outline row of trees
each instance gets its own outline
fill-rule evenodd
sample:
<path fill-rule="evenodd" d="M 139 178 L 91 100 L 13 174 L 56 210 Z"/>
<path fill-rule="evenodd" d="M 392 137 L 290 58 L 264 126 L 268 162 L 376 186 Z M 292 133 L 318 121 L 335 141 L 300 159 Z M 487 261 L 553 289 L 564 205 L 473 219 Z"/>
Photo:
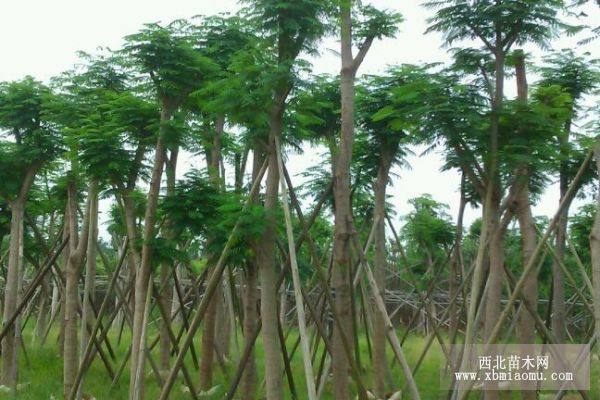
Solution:
<path fill-rule="evenodd" d="M 496 342 L 510 315 L 515 318 L 518 341 L 560 343 L 570 335 L 586 341 L 593 318 L 577 333 L 566 328 L 572 291 L 594 312 L 596 335 L 600 338 L 600 220 L 597 201 L 573 218 L 569 232 L 569 206 L 597 177 L 592 156 L 600 169 L 595 120 L 586 124 L 584 97 L 598 89 L 598 63 L 589 56 L 563 51 L 546 56 L 540 66 L 531 64 L 521 47 L 530 44 L 545 46 L 560 32 L 575 33 L 582 29 L 561 22 L 565 4 L 559 0 L 431 1 L 430 32 L 443 32 L 446 42 L 472 45 L 453 49 L 453 64 L 394 65 L 378 76 L 357 76 L 374 41 L 395 36 L 402 19 L 399 14 L 346 0 L 251 0 L 240 13 L 147 25 L 126 38 L 122 49 L 81 56 L 81 63 L 45 85 L 29 77 L 0 85 L 0 124 L 4 138 L 0 145 L 0 239 L 7 237 L 2 338 L 2 384 L 16 391 L 23 319 L 37 295 L 36 341 L 46 337 L 56 315 L 60 315 L 59 347 L 63 358 L 64 398 L 81 398 L 84 375 L 96 354 L 112 376 L 110 332 L 114 320 L 131 328 L 129 355 L 130 399 L 145 399 L 146 366 L 150 364 L 162 386 L 161 399 L 167 399 L 180 372 L 193 397 L 197 396 L 187 357 L 197 360 L 194 339 L 200 326 L 199 385 L 206 392 L 214 386 L 214 365 L 223 365 L 240 330 L 244 344 L 234 352 L 239 371 L 226 395 L 231 398 L 238 388 L 243 399 L 255 399 L 258 391 L 254 342 L 262 335 L 266 399 L 284 399 L 284 375 L 293 386 L 282 326 L 297 326 L 309 400 L 319 398 L 331 367 L 333 398 L 346 400 L 354 396 L 384 398 L 399 385 L 390 378 L 389 348 L 400 365 L 411 399 L 422 398 L 410 366 L 394 329 L 388 295 L 399 264 L 407 268 L 400 279 L 410 285 L 435 332 L 433 337 L 445 348 L 441 327 L 447 326 L 451 343 L 463 329 L 465 343 Z M 403 165 L 414 144 L 435 147 L 445 154 L 445 167 L 461 174 L 460 209 L 455 224 L 438 203 L 426 196 L 417 198 L 398 237 L 392 222 L 393 206 L 387 203 L 393 168 Z M 326 163 L 307 172 L 306 183 L 296 191 L 286 168 L 284 150 L 300 150 L 309 143 L 323 149 Z M 319 41 L 327 35 L 340 36 L 340 76 L 313 76 L 303 56 L 317 53 Z M 532 205 L 555 176 L 559 179 L 561 200 L 556 217 L 543 221 L 533 217 Z M 99 237 L 99 202 L 104 197 L 112 202 L 107 242 Z M 365 382 L 358 338 L 367 334 L 373 382 Z M 448 292 L 447 307 L 438 324 L 433 288 L 441 281 Z M 180 154 L 189 154 L 206 162 L 177 180 Z M 482 217 L 464 235 L 463 216 L 468 203 L 482 208 Z M 505 98 L 505 76 L 514 73 L 518 96 L 514 100 Z M 549 297 L 548 328 L 540 318 L 540 293 Z M 101 302 L 95 292 L 99 274 L 110 281 Z M 293 291 L 295 318 L 287 318 L 286 286 Z M 550 275 L 541 254 L 548 244 L 552 251 Z M 152 319 L 159 321 L 158 338 L 150 341 Z M 516 300 L 527 305 L 529 313 L 511 311 Z M 322 342 L 322 363 L 316 368 L 314 353 Z M 528 67 L 539 77 L 530 91 Z M 586 283 L 588 294 L 565 284 Z M 151 358 L 153 346 L 158 345 L 158 364 Z M 523 392 L 523 398 L 537 398 L 536 392 Z M 486 392 L 486 398 L 498 398 L 497 392 Z M 485 328 L 478 336 L 481 317 Z"/>

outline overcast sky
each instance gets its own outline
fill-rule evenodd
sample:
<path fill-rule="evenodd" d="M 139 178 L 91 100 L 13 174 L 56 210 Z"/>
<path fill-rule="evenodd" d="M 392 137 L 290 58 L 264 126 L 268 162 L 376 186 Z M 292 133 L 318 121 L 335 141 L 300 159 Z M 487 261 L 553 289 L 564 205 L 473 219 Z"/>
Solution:
<path fill-rule="evenodd" d="M 20 0 L 4 2 L 0 16 L 0 81 L 19 79 L 28 74 L 44 81 L 71 67 L 77 61 L 76 50 L 92 52 L 99 46 L 118 48 L 122 42 L 122 37 L 138 30 L 143 23 L 160 21 L 167 22 L 177 18 L 188 18 L 197 14 L 209 15 L 224 12 L 235 12 L 239 7 L 235 0 L 104 0 L 100 1 L 80 0 Z M 361 67 L 360 73 L 379 73 L 390 64 L 449 61 L 447 49 L 443 48 L 441 37 L 435 34 L 423 35 L 427 25 L 426 19 L 432 13 L 420 6 L 421 1 L 405 0 L 373 0 L 375 6 L 401 11 L 405 19 L 397 38 L 376 42 Z M 396 209 L 402 214 L 408 212 L 407 200 L 428 192 L 437 200 L 449 204 L 452 215 L 456 215 L 460 179 L 457 172 L 439 172 L 442 162 L 439 153 L 410 157 L 411 169 L 394 171 L 399 175 L 390 189 Z M 338 73 L 340 64 L 338 57 L 327 48 L 338 50 L 339 44 L 335 39 L 323 41 L 321 56 L 313 61 L 315 73 Z M 289 167 L 293 174 L 322 161 L 315 150 L 308 150 L 303 156 L 290 156 Z M 535 207 L 535 214 L 552 215 L 557 207 L 558 190 L 553 184 Z M 581 53 L 588 51 L 599 57 L 597 42 L 582 46 L 576 45 L 579 38 L 562 37 L 552 42 L 555 49 L 572 48 Z M 597 24 L 600 19 L 599 8 L 592 3 L 585 10 L 588 15 L 585 21 Z M 195 158 L 187 158 L 182 161 L 178 173 L 179 177 L 193 165 L 202 165 L 202 161 Z M 479 215 L 478 210 L 468 210 L 466 217 L 468 223 Z M 526 48 L 538 57 L 544 53 L 538 49 Z M 507 93 L 515 93 L 509 81 Z"/>

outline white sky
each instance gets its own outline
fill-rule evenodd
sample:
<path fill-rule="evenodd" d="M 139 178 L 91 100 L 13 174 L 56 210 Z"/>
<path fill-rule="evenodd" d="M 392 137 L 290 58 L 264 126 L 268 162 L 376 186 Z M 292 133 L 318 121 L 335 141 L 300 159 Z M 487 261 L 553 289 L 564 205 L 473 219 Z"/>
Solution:
<path fill-rule="evenodd" d="M 19 79 L 28 74 L 44 81 L 71 67 L 77 60 L 76 51 L 81 50 L 92 52 L 99 46 L 119 48 L 123 36 L 137 31 L 143 23 L 185 18 L 200 14 L 209 15 L 221 12 L 235 12 L 238 8 L 237 2 L 232 0 L 105 0 L 101 1 L 67 0 L 31 0 L 5 1 L 0 14 L 0 81 Z M 423 35 L 427 25 L 426 18 L 432 13 L 420 6 L 421 1 L 407 0 L 372 0 L 373 4 L 379 7 L 398 10 L 403 14 L 405 21 L 397 38 L 376 42 L 369 53 L 361 68 L 360 73 L 379 73 L 391 64 L 448 61 L 448 57 L 438 34 Z M 398 211 L 402 215 L 409 210 L 407 200 L 425 193 L 431 194 L 436 200 L 449 204 L 452 215 L 457 215 L 460 177 L 457 172 L 440 172 L 442 161 L 439 154 L 431 154 L 421 157 L 410 157 L 411 170 L 394 171 L 400 175 L 389 190 Z M 313 61 L 315 73 L 338 73 L 340 63 L 335 53 L 323 51 L 321 57 Z M 534 209 L 535 214 L 552 215 L 557 207 L 558 199 L 557 187 L 553 184 Z M 314 151 L 309 150 L 302 156 L 291 155 L 288 165 L 293 175 L 309 166 L 321 162 Z M 587 50 L 598 57 L 598 43 L 591 43 L 583 47 L 576 44 L 581 37 L 573 38 L 558 38 L 553 44 L 554 49 L 573 48 L 580 54 Z M 596 25 L 600 19 L 599 8 L 592 1 L 586 9 L 588 16 L 585 22 Z M 196 158 L 186 158 L 180 165 L 178 177 L 193 165 L 203 165 L 203 161 Z M 339 46 L 335 39 L 329 39 L 322 44 L 323 50 L 330 48 L 338 50 Z M 470 223 L 480 212 L 476 210 L 468 210 L 465 222 Z M 543 55 L 539 49 L 530 48 L 536 56 Z M 508 93 L 513 92 L 512 83 L 508 82 Z"/>

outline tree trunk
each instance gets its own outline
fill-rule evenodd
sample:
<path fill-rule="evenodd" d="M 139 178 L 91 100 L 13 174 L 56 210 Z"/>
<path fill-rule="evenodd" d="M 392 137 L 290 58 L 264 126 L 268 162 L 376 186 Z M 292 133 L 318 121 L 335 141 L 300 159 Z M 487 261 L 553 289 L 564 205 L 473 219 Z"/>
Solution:
<path fill-rule="evenodd" d="M 52 293 L 50 289 L 50 281 L 49 276 L 45 276 L 40 284 L 40 295 L 38 305 L 38 313 L 36 322 L 35 326 L 34 343 L 41 343 L 49 320 L 49 316 L 52 315 L 50 304 L 52 297 Z"/>
<path fill-rule="evenodd" d="M 596 338 L 600 341 L 600 189 L 599 187 L 597 197 L 597 208 L 593 226 L 591 231 L 590 238 L 591 261 L 592 265 L 593 279 L 594 293 L 593 297 L 594 305 L 595 330 Z M 596 144 L 595 151 L 595 158 L 597 169 L 597 178 L 600 183 L 600 141 Z M 600 351 L 596 346 L 596 353 L 600 356 Z"/>
<path fill-rule="evenodd" d="M 352 54 L 351 9 L 351 1 L 343 1 L 340 8 L 341 22 L 341 52 L 342 58 L 341 81 L 341 137 L 337 154 L 331 154 L 334 165 L 333 183 L 334 201 L 335 202 L 332 286 L 335 294 L 334 303 L 339 319 L 339 324 L 334 325 L 332 344 L 332 362 L 334 393 L 334 398 L 338 400 L 345 400 L 350 398 L 349 379 L 349 361 L 340 335 L 344 334 L 349 339 L 354 337 L 353 325 L 351 311 L 351 269 L 350 252 L 351 218 L 352 214 L 350 200 L 350 165 L 352 154 L 354 127 L 354 86 L 355 72 Z M 353 348 L 354 340 L 348 340 L 349 345 Z M 350 354 L 355 350 L 351 347 Z"/>
<path fill-rule="evenodd" d="M 80 353 L 82 356 L 89 340 L 89 328 L 93 327 L 95 322 L 93 304 L 95 300 L 96 270 L 96 258 L 98 238 L 98 193 L 96 189 L 94 192 L 90 191 L 90 215 L 88 243 L 87 246 L 87 256 L 84 288 L 82 308 L 81 339 L 81 344 Z M 79 385 L 79 399 L 83 384 Z"/>
<path fill-rule="evenodd" d="M 534 219 L 531 211 L 529 185 L 530 183 L 530 171 L 527 165 L 522 165 L 517 174 L 517 184 L 520 184 L 520 190 L 517 189 L 516 204 L 516 208 L 520 231 L 522 246 L 522 263 L 523 267 L 529 264 L 531 258 L 534 253 L 537 246 L 537 231 Z M 535 320 L 527 313 L 521 312 L 518 318 L 517 325 L 517 333 L 520 343 L 526 344 L 535 343 Z M 527 103 L 528 91 L 527 85 L 524 55 L 522 51 L 518 50 L 516 52 L 515 68 L 517 84 L 518 100 L 523 103 Z M 531 304 L 534 309 L 537 309 L 537 275 L 535 270 L 526 276 L 525 283 L 523 289 L 524 298 Z M 522 391 L 522 398 L 525 400 L 532 400 L 537 399 L 537 393 L 534 391 Z"/>
<path fill-rule="evenodd" d="M 218 290 L 213 296 L 207 309 L 206 314 L 204 319 L 203 330 L 201 338 L 200 363 L 200 390 L 209 390 L 212 386 L 213 364 L 215 349 L 215 337 L 216 315 L 216 310 L 219 294 Z M 214 272 L 214 260 L 210 260 L 208 268 L 211 268 L 211 276 Z"/>
<path fill-rule="evenodd" d="M 222 301 L 222 285 L 220 285 L 212 298 L 206 312 L 201 342 L 200 375 L 200 389 L 207 390 L 212 387 L 213 365 L 215 346 L 215 329 L 217 325 L 217 320 L 218 302 Z M 215 134 L 212 141 L 212 145 L 207 153 L 207 162 L 209 176 L 212 182 L 216 187 L 220 187 L 220 174 L 219 169 L 221 157 L 221 136 L 223 132 L 225 121 L 223 117 L 218 117 L 215 123 Z M 208 268 L 213 268 L 214 261 L 214 257 L 210 256 Z"/>
<path fill-rule="evenodd" d="M 461 251 L 462 241 L 464 213 L 467 203 L 465 189 L 465 182 L 466 178 L 464 172 L 461 176 L 460 200 L 456 226 L 456 234 L 451 264 L 452 269 L 449 284 L 449 291 L 450 299 L 456 298 L 457 294 L 458 288 L 463 277 L 463 272 L 461 267 L 462 263 L 462 249 Z M 460 318 L 456 302 L 452 302 L 449 306 L 448 314 L 450 317 L 449 331 L 451 335 L 451 339 L 455 340 L 455 336 L 458 329 Z"/>
<path fill-rule="evenodd" d="M 375 238 L 374 276 L 381 298 L 385 301 L 386 275 L 386 249 L 385 226 L 385 216 L 386 212 L 385 207 L 387 185 L 390 166 L 390 160 L 386 156 L 382 148 L 382 154 L 376 180 L 374 187 L 375 203 L 374 202 Z M 374 393 L 377 398 L 384 398 L 386 392 L 385 383 L 385 379 L 387 372 L 386 343 L 386 329 L 385 318 L 379 310 L 375 310 L 373 322 L 373 361 Z"/>
<path fill-rule="evenodd" d="M 24 214 L 24 200 L 19 199 L 11 204 L 11 217 L 8 266 L 6 278 L 3 321 L 7 321 L 14 313 L 17 305 L 19 273 L 19 268 L 21 264 L 20 257 L 20 246 L 23 239 L 22 223 Z M 2 343 L 2 372 L 1 376 L 3 385 L 9 388 L 14 392 L 16 391 L 18 366 L 17 363 L 18 343 L 16 341 L 16 329 L 14 323 L 9 329 Z"/>
<path fill-rule="evenodd" d="M 170 364 L 171 342 L 169 334 L 169 329 L 172 323 L 171 318 L 171 314 L 168 312 L 171 308 L 171 302 L 173 294 L 173 286 L 170 278 L 172 271 L 175 267 L 174 263 L 165 261 L 161 263 L 160 276 L 160 292 L 157 297 L 166 313 L 160 321 L 160 370 L 166 372 L 170 369 Z M 179 149 L 177 147 L 172 150 L 169 158 L 167 158 L 165 172 L 166 174 L 167 196 L 173 195 L 175 190 L 176 178 L 176 172 Z M 173 240 L 174 238 L 170 221 L 166 220 L 164 228 L 164 235 L 167 240 Z"/>
<path fill-rule="evenodd" d="M 565 281 L 564 272 L 559 263 L 564 262 L 565 254 L 569 209 L 570 203 L 564 209 L 559 220 L 556 231 L 555 247 L 556 257 L 553 262 L 552 269 L 552 308 L 551 325 L 552 331 L 558 343 L 563 343 L 566 330 L 566 312 L 565 289 Z M 571 126 L 570 119 L 565 125 L 565 133 L 559 137 L 561 157 L 560 168 L 559 174 L 560 198 L 559 205 L 566 194 L 569 185 L 568 176 L 568 169 L 566 147 L 568 143 Z"/>
<path fill-rule="evenodd" d="M 23 238 L 23 225 L 25 204 L 37 171 L 37 167 L 30 167 L 25 176 L 18 195 L 15 199 L 10 202 L 11 212 L 10 234 L 8 264 L 6 274 L 6 278 L 4 298 L 3 321 L 6 321 L 13 316 L 17 306 L 18 293 L 20 289 L 19 279 L 23 256 L 22 252 Z M 0 375 L 0 383 L 8 388 L 14 393 L 16 389 L 18 377 L 18 351 L 17 330 L 14 323 L 9 329 L 1 344 L 2 356 L 2 367 Z"/>
<path fill-rule="evenodd" d="M 258 313 L 258 263 L 255 256 L 246 263 L 245 286 L 243 304 L 244 309 L 243 322 L 245 347 L 253 343 L 257 327 Z M 256 395 L 256 363 L 254 350 L 250 350 L 248 360 L 242 377 L 241 388 L 241 396 L 242 400 L 254 400 Z M 252 183 L 257 177 L 263 161 L 262 155 L 256 146 L 253 156 Z M 253 250 L 254 254 L 258 254 L 258 243 L 253 241 L 250 245 Z M 258 196 L 256 195 L 251 200 L 253 204 L 258 204 Z M 241 180 L 239 184 L 241 190 Z"/>
<path fill-rule="evenodd" d="M 275 149 L 275 137 L 281 137 L 283 125 L 283 104 L 271 111 L 268 153 L 268 172 L 265 191 L 265 217 L 267 222 L 262 239 L 258 246 L 257 258 L 261 288 L 261 314 L 267 400 L 283 400 L 282 359 L 278 328 L 278 293 L 277 280 L 279 272 L 275 257 L 276 226 L 275 213 L 277 205 L 279 188 L 279 179 L 277 155 Z"/>
<path fill-rule="evenodd" d="M 132 341 L 132 354 L 130 366 L 130 399 L 135 400 L 144 400 L 144 380 L 145 352 L 146 340 L 143 327 L 145 311 L 145 306 L 151 272 L 151 266 L 152 248 L 150 242 L 154 238 L 155 221 L 164 163 L 166 154 L 166 124 L 171 118 L 171 109 L 165 105 L 163 100 L 163 107 L 161 113 L 161 126 L 155 150 L 155 156 L 145 214 L 144 232 L 141 259 L 136 275 Z"/>
<path fill-rule="evenodd" d="M 96 194 L 97 187 L 95 181 L 90 181 L 88 193 L 88 202 L 84 218 L 81 238 L 79 238 L 77 218 L 77 194 L 75 186 L 72 182 L 68 188 L 69 216 L 69 227 L 70 237 L 69 242 L 70 252 L 65 273 L 65 300 L 64 323 L 63 380 L 64 395 L 68 396 L 73 388 L 79 364 L 78 325 L 79 298 L 78 287 L 80 274 L 89 236 L 89 223 L 91 207 L 91 200 Z"/>

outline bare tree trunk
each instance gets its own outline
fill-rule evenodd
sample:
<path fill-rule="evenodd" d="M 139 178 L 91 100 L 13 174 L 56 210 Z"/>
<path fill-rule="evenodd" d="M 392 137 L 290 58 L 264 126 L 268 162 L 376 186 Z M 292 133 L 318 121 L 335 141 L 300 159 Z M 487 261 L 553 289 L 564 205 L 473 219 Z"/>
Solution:
<path fill-rule="evenodd" d="M 12 203 L 11 212 L 11 218 L 8 267 L 6 277 L 3 321 L 7 321 L 16 311 L 18 287 L 20 259 L 20 245 L 23 237 L 22 224 L 24 209 L 24 201 L 19 200 Z M 13 323 L 2 342 L 2 385 L 6 386 L 14 392 L 16 391 L 18 365 L 14 362 L 17 360 L 18 344 L 16 341 L 16 329 Z"/>
<path fill-rule="evenodd" d="M 456 227 L 456 235 L 451 264 L 452 271 L 449 286 L 450 300 L 457 296 L 458 287 L 463 277 L 463 272 L 461 267 L 462 255 L 461 244 L 462 246 L 462 237 L 464 214 L 467 203 L 465 189 L 465 182 L 466 178 L 464 172 L 461 176 L 461 192 Z M 449 306 L 448 314 L 450 315 L 449 331 L 451 335 L 455 335 L 458 329 L 460 317 L 457 311 L 458 309 L 456 302 L 452 302 Z"/>
<path fill-rule="evenodd" d="M 170 318 L 171 314 L 167 312 L 163 316 L 160 321 L 160 341 L 159 345 L 160 349 L 160 370 L 166 372 L 170 369 L 170 361 L 171 343 L 169 334 L 169 330 L 172 323 Z M 167 311 L 171 309 L 171 302 L 173 294 L 173 287 L 170 279 L 172 270 L 175 266 L 173 261 L 165 262 L 161 263 L 160 278 L 160 286 L 161 290 L 157 297 L 162 305 L 163 309 Z M 174 148 L 171 152 L 169 157 L 166 161 L 166 166 L 165 171 L 167 179 L 166 180 L 167 195 L 173 195 L 175 190 L 176 178 L 176 172 L 179 148 Z M 164 235 L 167 240 L 174 240 L 171 223 L 167 220 L 164 227 Z"/>
<path fill-rule="evenodd" d="M 537 232 L 535 222 L 531 210 L 529 189 L 530 177 L 530 172 L 527 165 L 522 165 L 517 174 L 517 184 L 520 184 L 520 190 L 517 188 L 516 204 L 516 208 L 521 237 L 522 247 L 522 263 L 524 267 L 528 265 L 537 246 Z M 515 69 L 517 82 L 518 100 L 523 103 L 527 103 L 528 90 L 527 85 L 524 54 L 521 50 L 516 50 Z M 517 333 L 520 343 L 535 343 L 535 322 L 533 318 L 526 313 L 520 313 L 517 323 Z M 526 276 L 523 292 L 525 299 L 531 304 L 534 309 L 537 309 L 537 275 L 535 270 Z M 534 391 L 521 391 L 522 399 L 531 400 L 537 399 L 537 393 Z"/>
<path fill-rule="evenodd" d="M 559 263 L 564 262 L 565 254 L 569 209 L 570 203 L 564 208 L 557 226 L 555 244 L 556 259 L 554 259 L 552 267 L 552 306 L 551 325 L 552 331 L 558 343 L 563 343 L 566 330 L 566 312 L 565 289 L 565 281 L 564 272 Z M 560 193 L 560 203 L 566 194 L 569 185 L 568 178 L 568 171 L 567 156 L 565 148 L 569 140 L 569 134 L 571 127 L 570 119 L 565 125 L 565 133 L 559 137 L 561 155 L 563 158 L 560 163 L 559 179 Z"/>
<path fill-rule="evenodd" d="M 59 312 L 60 322 L 59 327 L 58 346 L 59 354 L 64 354 L 64 331 L 65 327 L 64 320 L 64 314 L 66 306 L 64 280 L 60 280 L 56 283 L 62 286 L 58 288 L 58 292 L 60 304 Z M 63 235 L 63 241 L 70 233 L 70 215 L 68 200 L 63 217 L 64 222 Z M 65 273 L 70 255 L 71 249 L 70 245 L 65 247 L 62 253 L 62 272 Z M 61 293 L 61 287 L 62 289 L 62 296 Z"/>
<path fill-rule="evenodd" d="M 80 354 L 83 355 L 86 346 L 89 339 L 89 333 L 88 329 L 93 326 L 95 321 L 92 301 L 93 302 L 95 298 L 96 272 L 96 253 L 98 238 L 98 190 L 89 193 L 90 199 L 90 211 L 89 234 L 88 238 L 86 268 L 82 308 L 81 339 L 81 343 Z M 81 390 L 84 384 L 79 384 L 79 399 L 81 396 Z"/>
<path fill-rule="evenodd" d="M 216 315 L 216 310 L 219 292 L 218 290 L 213 296 L 207 309 L 204 321 L 201 339 L 200 362 L 200 390 L 207 390 L 211 388 L 212 384 L 213 368 L 213 364 L 215 348 L 215 337 Z M 212 269 L 211 274 L 214 273 L 214 260 L 209 260 L 210 264 L 208 268 Z"/>
<path fill-rule="evenodd" d="M 247 262 L 245 273 L 245 286 L 243 303 L 244 311 L 243 319 L 244 337 L 245 346 L 247 347 L 254 342 L 254 338 L 256 334 L 258 316 L 258 263 L 255 257 Z M 252 346 L 249 354 L 246 366 L 243 373 L 240 392 L 242 400 L 254 400 L 256 395 L 256 381 L 257 379 L 255 354 Z M 263 158 L 256 145 L 253 156 L 252 183 L 256 179 L 262 164 Z M 256 254 L 258 250 L 258 243 L 252 242 L 250 245 Z M 258 203 L 258 196 L 254 196 L 251 200 L 254 204 Z"/>
<path fill-rule="evenodd" d="M 597 339 L 600 340 L 600 189 L 599 187 L 597 197 L 597 204 L 596 213 L 593 226 L 591 231 L 590 238 L 591 261 L 592 265 L 594 293 L 593 298 L 594 304 L 595 334 Z M 597 142 L 595 149 L 595 158 L 597 170 L 597 178 L 600 183 L 600 141 Z M 597 353 L 600 357 L 600 351 L 596 345 Z"/>
<path fill-rule="evenodd" d="M 374 206 L 374 220 L 377 225 L 375 228 L 375 243 L 374 276 L 381 298 L 385 301 L 386 277 L 386 267 L 387 263 L 386 256 L 385 219 L 386 209 L 385 211 L 386 191 L 391 160 L 389 158 L 382 149 L 380 164 L 374 188 L 375 199 Z M 386 390 L 385 385 L 385 379 L 387 372 L 386 343 L 386 331 L 385 316 L 378 310 L 374 313 L 373 328 L 373 359 L 374 393 L 377 398 L 384 398 Z"/>
<path fill-rule="evenodd" d="M 43 337 L 49 320 L 49 316 L 53 314 L 50 311 L 51 307 L 52 293 L 50 290 L 50 283 L 49 276 L 45 276 L 42 281 L 40 285 L 40 292 L 38 306 L 38 313 L 36 322 L 35 326 L 34 343 L 41 343 Z"/>
<path fill-rule="evenodd" d="M 503 243 L 504 232 L 501 233 L 499 209 L 501 186 L 498 164 L 499 160 L 498 146 L 499 128 L 499 114 L 503 105 L 505 56 L 501 44 L 502 40 L 498 33 L 496 38 L 495 71 L 495 86 L 492 107 L 490 131 L 489 154 L 486 161 L 486 170 L 487 178 L 485 183 L 486 189 L 483 207 L 483 222 L 474 274 L 468 313 L 465 344 L 470 345 L 475 343 L 477 304 L 479 296 L 485 285 L 483 281 L 483 271 L 487 252 L 489 262 L 488 291 L 485 299 L 485 335 L 486 339 L 490 336 L 494 322 L 500 314 L 499 304 L 502 290 L 504 254 Z M 483 396 L 487 400 L 493 400 L 498 399 L 498 391 L 486 391 Z M 466 353 L 462 358 L 469 359 L 470 355 Z M 489 244 L 486 243 L 489 237 Z"/>
<path fill-rule="evenodd" d="M 243 322 L 245 346 L 252 342 L 257 328 L 256 326 L 258 318 L 258 280 L 257 267 L 253 261 L 249 261 L 246 267 L 244 298 L 244 318 Z M 256 393 L 256 363 L 253 349 L 251 350 L 242 379 L 240 392 L 242 400 L 254 400 Z"/>
<path fill-rule="evenodd" d="M 23 225 L 25 204 L 36 174 L 37 168 L 31 166 L 26 174 L 19 193 L 15 199 L 10 202 L 11 210 L 11 219 L 8 264 L 6 275 L 5 291 L 4 295 L 3 328 L 6 321 L 13 316 L 16 310 L 18 295 L 20 288 L 19 282 L 20 270 L 22 262 Z M 10 328 L 1 344 L 2 354 L 2 368 L 0 376 L 0 383 L 10 389 L 13 393 L 15 392 L 18 378 L 18 352 L 17 329 L 13 323 Z"/>
<path fill-rule="evenodd" d="M 132 352 L 130 367 L 131 374 L 130 389 L 129 393 L 132 400 L 144 400 L 144 383 L 145 349 L 146 343 L 145 332 L 143 328 L 145 312 L 145 307 L 151 271 L 152 248 L 150 242 L 154 236 L 156 213 L 166 152 L 165 136 L 166 124 L 171 118 L 171 109 L 163 102 L 163 107 L 161 113 L 161 127 L 155 150 L 155 156 L 147 202 L 144 227 L 144 242 L 139 267 L 136 273 L 134 313 L 133 319 Z"/>
<path fill-rule="evenodd" d="M 207 390 L 212 387 L 213 368 L 213 364 L 215 348 L 215 329 L 217 325 L 217 320 L 218 302 L 222 300 L 222 285 L 219 285 L 218 289 L 209 304 L 204 322 L 201 342 L 200 375 L 200 389 Z M 212 145 L 207 154 L 208 171 L 211 181 L 216 187 L 220 187 L 220 174 L 219 169 L 221 157 L 221 136 L 223 132 L 225 121 L 223 117 L 218 117 L 215 123 L 215 135 L 212 141 Z M 213 256 L 209 256 L 209 263 L 208 268 L 213 269 L 215 260 Z"/>
<path fill-rule="evenodd" d="M 278 328 L 278 287 L 277 283 L 279 273 L 275 257 L 276 226 L 275 211 L 277 206 L 279 187 L 279 179 L 277 155 L 275 149 L 275 137 L 280 137 L 283 126 L 283 102 L 279 107 L 275 107 L 271 112 L 268 154 L 268 172 L 265 191 L 265 210 L 267 223 L 261 241 L 258 246 L 257 260 L 259 268 L 259 274 L 261 286 L 261 314 L 267 400 L 283 400 L 282 364 L 281 349 Z"/>
<path fill-rule="evenodd" d="M 64 369 L 63 374 L 63 392 L 66 397 L 70 394 L 75 382 L 79 361 L 78 321 L 79 301 L 78 286 L 80 274 L 89 236 L 89 223 L 91 207 L 91 199 L 96 196 L 97 186 L 96 182 L 92 180 L 89 185 L 87 205 L 83 223 L 81 238 L 78 231 L 77 214 L 77 193 L 73 182 L 68 188 L 69 216 L 69 225 L 70 237 L 69 242 L 70 252 L 65 275 L 64 345 L 63 360 Z"/>
<path fill-rule="evenodd" d="M 341 80 L 341 138 L 337 154 L 332 154 L 335 210 L 334 217 L 334 232 L 332 286 L 335 293 L 334 303 L 339 319 L 339 325 L 334 325 L 332 344 L 332 362 L 334 393 L 334 398 L 338 400 L 350 399 L 349 378 L 349 361 L 340 335 L 344 334 L 349 338 L 354 338 L 354 332 L 351 313 L 351 284 L 350 237 L 351 233 L 350 174 L 354 129 L 354 87 L 355 71 L 352 53 L 351 11 L 352 6 L 351 1 L 342 1 L 340 6 L 341 28 L 341 53 L 342 57 Z M 351 347 L 355 340 L 348 340 Z M 350 354 L 355 350 L 351 349 Z"/>

